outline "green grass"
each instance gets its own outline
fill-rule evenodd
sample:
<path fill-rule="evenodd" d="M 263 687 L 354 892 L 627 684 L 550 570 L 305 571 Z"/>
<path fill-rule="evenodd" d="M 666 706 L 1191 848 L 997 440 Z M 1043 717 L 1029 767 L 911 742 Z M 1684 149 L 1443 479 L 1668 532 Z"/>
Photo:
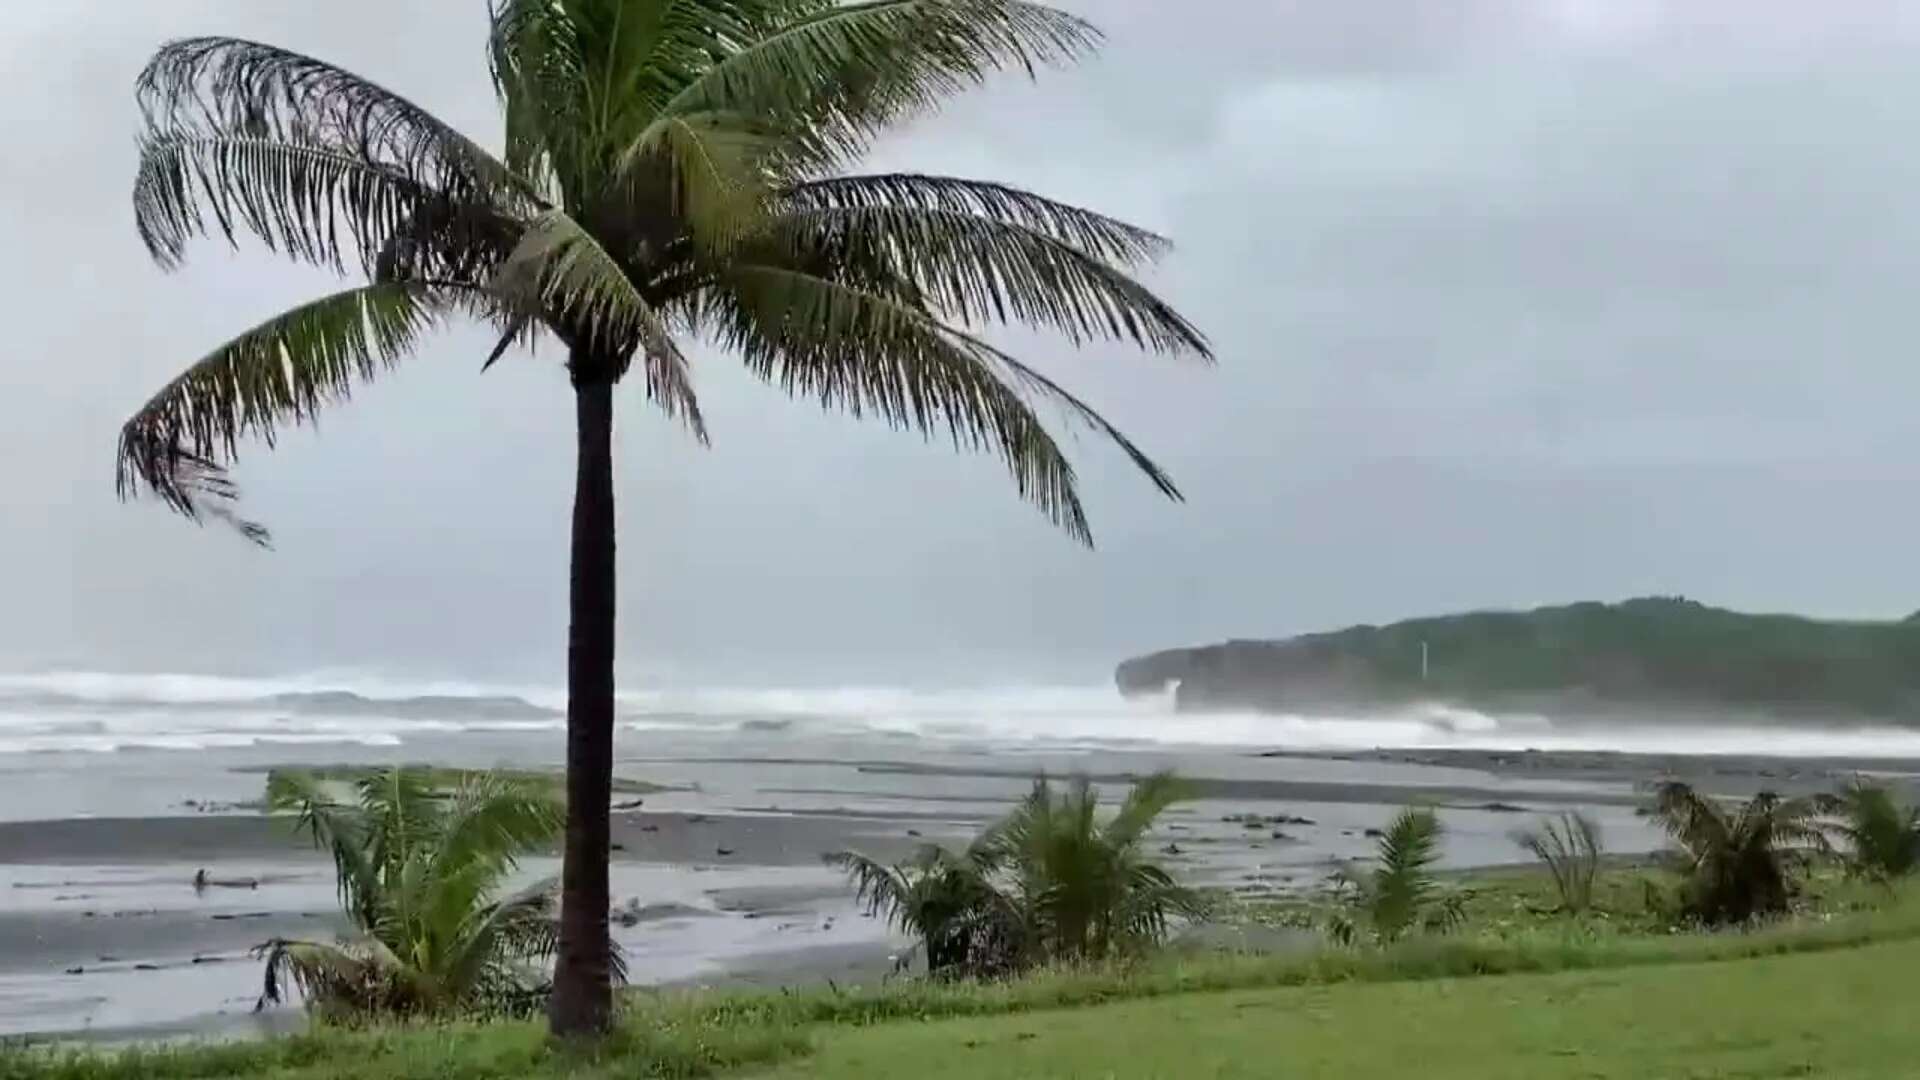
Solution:
<path fill-rule="evenodd" d="M 1750 961 L 1735 965 L 1702 964 L 1498 978 L 1306 987 L 1198 995 L 1067 1012 L 823 1031 L 815 1055 L 766 1074 L 768 1080 L 895 1078 L 1160 1078 L 1421 1077 L 1427 1080 L 1537 1080 L 1668 1077 L 1910 1078 L 1917 1071 L 1908 975 L 1920 962 L 1920 942 Z"/>
<path fill-rule="evenodd" d="M 267 1041 L 129 1049 L 123 1050 L 18 1048 L 0 1051 L 0 1080 L 414 1080 L 421 1077 L 448 1080 L 613 1080 L 617 1078 L 692 1078 L 780 1060 L 806 1051 L 809 1042 L 799 1030 L 775 1024 L 725 1025 L 682 1011 L 640 1010 L 606 1043 L 587 1054 L 554 1045 L 547 1040 L 544 1022 L 524 1021 L 356 1031 L 317 1029 L 312 1033 Z"/>

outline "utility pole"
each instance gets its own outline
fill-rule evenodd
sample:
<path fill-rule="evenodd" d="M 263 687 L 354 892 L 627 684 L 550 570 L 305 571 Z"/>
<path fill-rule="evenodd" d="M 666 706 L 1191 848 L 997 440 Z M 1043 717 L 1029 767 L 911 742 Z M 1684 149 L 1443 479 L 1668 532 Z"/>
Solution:
<path fill-rule="evenodd" d="M 1421 643 L 1421 679 L 1423 683 L 1428 680 L 1429 662 L 1429 648 L 1427 643 L 1424 639 Z"/>

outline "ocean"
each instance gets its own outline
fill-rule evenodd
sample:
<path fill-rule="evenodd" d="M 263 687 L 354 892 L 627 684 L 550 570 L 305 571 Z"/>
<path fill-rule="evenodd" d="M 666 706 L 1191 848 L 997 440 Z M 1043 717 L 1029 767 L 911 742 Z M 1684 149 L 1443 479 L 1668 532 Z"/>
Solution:
<path fill-rule="evenodd" d="M 932 746 L 1008 749 L 1185 748 L 1328 751 L 1398 748 L 1907 758 L 1920 756 L 1920 730 L 1879 725 L 1844 727 L 1723 718 L 1711 723 L 1669 723 L 1657 714 L 1615 724 L 1573 723 L 1538 714 L 1495 714 L 1440 704 L 1366 715 L 1273 715 L 1248 712 L 1176 713 L 1166 698 L 1126 701 L 1112 687 L 1034 686 L 979 690 L 851 686 L 832 688 L 701 688 L 628 690 L 619 698 L 622 731 L 720 738 L 743 735 L 802 743 L 817 739 L 917 740 Z M 414 681 L 325 671 L 272 678 L 61 671 L 0 675 L 0 755 L 200 750 L 248 747 L 397 747 L 462 733 L 540 732 L 564 728 L 564 690 L 556 686 Z"/>

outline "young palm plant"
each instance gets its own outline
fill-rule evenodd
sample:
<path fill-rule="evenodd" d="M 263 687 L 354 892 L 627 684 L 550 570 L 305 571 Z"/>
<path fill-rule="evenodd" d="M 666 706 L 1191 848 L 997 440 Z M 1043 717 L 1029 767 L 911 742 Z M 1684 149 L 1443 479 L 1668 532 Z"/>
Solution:
<path fill-rule="evenodd" d="M 334 859 L 340 903 L 356 934 L 337 943 L 274 939 L 255 950 L 266 961 L 260 1007 L 283 1001 L 290 983 L 314 1008 L 341 1013 L 410 1015 L 498 1008 L 529 999 L 544 976 L 539 966 L 553 955 L 556 943 L 552 882 L 544 882 L 504 898 L 497 896 L 519 853 L 550 842 L 561 828 L 563 813 L 555 785 L 477 774 L 450 792 L 435 789 L 427 769 L 396 768 L 375 772 L 355 783 L 352 802 L 340 802 L 325 783 L 298 772 L 273 772 L 268 783 L 270 807 L 294 815 L 296 826 Z"/>
<path fill-rule="evenodd" d="M 848 873 L 869 916 L 884 915 L 890 924 L 917 937 L 931 976 L 985 977 L 1007 973 L 1019 962 L 1025 950 L 1021 937 L 1022 923 L 1012 902 L 996 885 L 996 855 L 987 842 L 977 841 L 960 854 L 934 844 L 921 844 L 906 861 L 890 865 L 853 851 L 827 855 L 828 863 Z"/>
<path fill-rule="evenodd" d="M 1771 792 L 1761 792 L 1736 809 L 1703 795 L 1684 782 L 1667 781 L 1656 788 L 1650 814 L 1677 843 L 1684 863 L 1680 899 L 1682 913 L 1709 925 L 1733 924 L 1789 910 L 1794 864 L 1811 853 L 1829 849 L 1821 818 L 1826 802 L 1818 798 L 1784 799 Z"/>
<path fill-rule="evenodd" d="M 1404 807 L 1378 838 L 1374 866 L 1363 874 L 1343 870 L 1335 875 L 1336 888 L 1347 910 L 1335 916 L 1330 925 L 1331 937 L 1343 944 L 1351 944 L 1365 934 L 1380 944 L 1391 943 L 1416 930 L 1445 931 L 1457 926 L 1464 916 L 1460 896 L 1442 888 L 1435 875 L 1444 829 L 1433 809 Z"/>
<path fill-rule="evenodd" d="M 1604 849 L 1598 825 L 1588 816 L 1575 810 L 1544 820 L 1534 827 L 1514 832 L 1513 839 L 1547 868 L 1558 893 L 1561 911 L 1571 915 L 1583 914 L 1592 908 L 1594 886 Z"/>
<path fill-rule="evenodd" d="M 1023 803 L 993 829 L 985 842 L 1009 878 L 1024 924 L 1023 937 L 1032 958 L 1071 963 L 1103 960 L 1161 942 L 1175 919 L 1203 918 L 1208 909 L 1203 896 L 1179 883 L 1144 853 L 1146 834 L 1169 807 L 1188 797 L 1186 786 L 1170 773 L 1159 773 L 1137 781 L 1114 815 L 1103 823 L 1099 819 L 1099 795 L 1085 776 L 1074 776 L 1064 793 L 1056 794 L 1048 778 L 1040 777 Z"/>
<path fill-rule="evenodd" d="M 243 438 L 271 442 L 409 355 L 432 327 L 466 317 L 492 325 L 499 340 L 483 367 L 539 337 L 559 342 L 574 393 L 577 455 L 571 547 L 566 860 L 553 1029 L 569 1035 L 604 1030 L 610 1019 L 607 865 L 614 701 L 615 543 L 611 448 L 613 385 L 637 367 L 648 398 L 705 440 L 686 345 L 702 341 L 738 356 L 752 373 L 798 396 L 1000 455 L 1020 492 L 1079 540 L 1090 535 L 1072 467 L 1034 409 L 1039 400 L 1118 445 L 1164 494 L 1178 497 L 1170 478 L 1087 404 L 982 336 L 1004 324 L 1057 332 L 1073 344 L 1120 340 L 1158 353 L 1208 355 L 1201 333 L 1129 274 L 1165 249 L 1161 238 L 1102 215 L 996 183 L 909 173 L 862 175 L 850 171 L 877 135 L 998 71 L 1073 62 L 1097 44 L 1098 32 L 1077 17 L 1019 0 L 492 0 L 489 52 L 505 130 L 498 155 L 384 86 L 318 59 L 265 44 L 221 38 L 189 38 L 162 47 L 137 82 L 147 126 L 134 193 L 137 229 L 162 266 L 178 266 L 195 236 L 252 234 L 272 250 L 358 279 L 347 288 L 271 318 L 216 349 L 159 390 L 121 429 L 118 477 L 123 496 L 148 491 L 188 517 L 224 519 L 261 542 L 266 531 L 239 515 L 227 469 Z"/>
<path fill-rule="evenodd" d="M 1889 882 L 1910 875 L 1920 868 L 1920 808 L 1901 804 L 1889 787 L 1859 778 L 1850 783 L 1832 800 L 1828 809 L 1835 819 L 1833 830 L 1845 843 L 1850 866 L 1856 874 Z"/>

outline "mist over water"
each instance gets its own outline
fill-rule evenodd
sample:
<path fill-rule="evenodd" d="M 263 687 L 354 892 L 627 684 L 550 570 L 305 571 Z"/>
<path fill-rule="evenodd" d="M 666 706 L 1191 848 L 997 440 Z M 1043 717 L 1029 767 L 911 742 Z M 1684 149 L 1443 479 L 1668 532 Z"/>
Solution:
<path fill-rule="evenodd" d="M 1332 751 L 1441 748 L 1859 757 L 1920 757 L 1920 731 L 1885 726 L 1821 727 L 1760 721 L 1680 722 L 1651 714 L 1629 722 L 1570 722 L 1543 715 L 1497 715 L 1440 704 L 1355 716 L 1175 712 L 1169 699 L 1126 700 L 1108 687 L 1014 687 L 986 690 L 933 690 L 848 685 L 840 688 L 685 688 L 637 690 L 620 695 L 621 725 L 630 731 L 751 732 L 761 738 L 859 737 L 961 745 L 1047 747 L 1186 747 Z M 334 672 L 271 678 L 65 671 L 0 676 L 0 753 L 200 749 L 274 744 L 404 746 L 411 738 L 477 732 L 558 730 L 564 726 L 564 692 L 557 687 L 409 681 Z"/>

